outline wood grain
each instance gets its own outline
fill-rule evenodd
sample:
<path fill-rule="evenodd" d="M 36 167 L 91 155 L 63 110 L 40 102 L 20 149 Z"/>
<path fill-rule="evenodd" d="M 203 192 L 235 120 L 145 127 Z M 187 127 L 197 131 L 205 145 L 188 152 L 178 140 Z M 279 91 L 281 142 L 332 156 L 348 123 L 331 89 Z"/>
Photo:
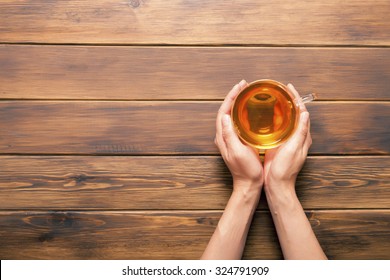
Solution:
<path fill-rule="evenodd" d="M 199 258 L 213 232 L 221 213 L 217 211 L 200 211 L 128 212 L 53 212 L 1 212 L 0 213 L 0 259 L 195 259 Z M 384 211 L 312 211 L 307 214 L 318 239 L 329 259 L 390 259 L 390 210 Z M 282 257 L 275 230 L 269 212 L 256 212 L 249 235 L 243 259 L 278 259 Z"/>
<path fill-rule="evenodd" d="M 221 102 L 90 102 L 37 101 L 33 102 L 23 101 L 2 101 L 0 105 L 0 144 L 0 153 L 59 154 L 129 154 L 133 155 L 154 154 L 218 154 L 217 149 L 214 144 L 216 114 Z M 318 102 L 309 104 L 308 108 L 311 113 L 311 127 L 313 142 L 311 154 L 390 154 L 390 135 L 384 128 L 390 126 L 390 104 L 377 102 Z"/>
<path fill-rule="evenodd" d="M 313 142 L 309 157 L 297 180 L 297 193 L 315 232 L 328 257 L 332 259 L 390 259 L 390 104 L 390 16 L 389 0 L 363 1 L 281 1 L 190 1 L 132 0 L 120 1 L 0 0 L 0 259 L 196 259 L 200 257 L 217 224 L 231 192 L 231 177 L 214 144 L 215 117 L 222 100 L 233 84 L 244 78 L 249 81 L 269 77 L 284 83 L 292 82 L 301 93 L 317 92 L 321 101 L 307 105 L 310 112 Z M 264 194 L 250 230 L 244 254 L 244 259 L 281 259 L 282 255 Z"/>
<path fill-rule="evenodd" d="M 96 157 L 82 156 L 0 156 L 0 209 L 66 209 L 70 210 L 83 209 L 143 209 L 147 210 L 172 209 L 185 209 L 189 210 L 214 209 L 223 210 L 231 193 L 232 185 L 230 173 L 220 157 L 213 156 L 135 157 L 112 157 L 102 156 Z M 296 187 L 299 199 L 305 209 L 390 208 L 390 157 L 341 157 L 309 157 L 298 178 Z M 263 194 L 259 209 L 267 209 L 265 197 Z"/>
<path fill-rule="evenodd" d="M 12 1 L 2 0 L 1 4 L 0 29 L 0 42 L 68 43 L 149 44 L 314 44 L 337 45 L 390 45 L 390 21 L 390 4 L 387 0 L 365 1 L 346 0 L 312 1 L 301 0 L 287 3 L 283 0 L 271 1 L 259 1 L 244 0 L 239 2 L 225 1 L 171 1 L 145 0 L 117 1 L 112 0 L 88 2 L 82 1 Z"/>
<path fill-rule="evenodd" d="M 271 78 L 285 83 L 292 82 L 302 94 L 315 91 L 321 99 L 390 100 L 390 70 L 390 48 L 282 48 L 200 47 L 196 48 L 180 47 L 120 47 L 38 46 L 2 45 L 0 49 L 0 98 L 55 99 L 122 99 L 126 100 L 165 99 L 223 99 L 233 85 L 244 78 L 248 81 L 266 78 Z"/>

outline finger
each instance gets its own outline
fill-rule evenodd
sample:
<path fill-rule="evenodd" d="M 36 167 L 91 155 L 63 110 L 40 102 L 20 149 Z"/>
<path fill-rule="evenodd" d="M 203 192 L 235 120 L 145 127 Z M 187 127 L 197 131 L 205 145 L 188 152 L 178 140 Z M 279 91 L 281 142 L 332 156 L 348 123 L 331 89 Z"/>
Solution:
<path fill-rule="evenodd" d="M 241 82 L 235 85 L 227 95 L 224 100 L 219 110 L 219 113 L 224 114 L 230 114 L 230 112 L 232 105 L 234 101 L 237 96 L 241 91 L 243 89 L 246 87 L 247 83 L 245 80 L 242 80 Z"/>
<path fill-rule="evenodd" d="M 304 143 L 303 147 L 303 151 L 304 155 L 307 155 L 312 143 L 311 137 L 310 134 L 310 132 Z"/>
<path fill-rule="evenodd" d="M 222 117 L 222 135 L 223 139 L 226 144 L 226 148 L 227 150 L 232 149 L 236 149 L 242 145 L 242 144 L 234 130 L 233 127 L 231 120 L 230 115 L 226 114 Z"/>
<path fill-rule="evenodd" d="M 236 97 L 242 89 L 246 87 L 248 83 L 244 80 L 242 80 L 242 81 L 234 86 L 225 98 L 219 109 L 216 120 L 216 135 L 220 135 L 222 138 L 222 116 L 225 114 L 230 114 L 231 108 L 234 101 Z"/>
<path fill-rule="evenodd" d="M 227 152 L 226 144 L 223 138 L 222 131 L 222 117 L 227 114 L 230 114 L 230 111 L 233 103 L 238 94 L 242 91 L 241 90 L 245 88 L 248 84 L 245 80 L 242 80 L 242 81 L 234 86 L 225 98 L 218 112 L 216 120 L 216 132 L 215 143 L 219 149 L 223 157 L 224 156 L 225 156 Z"/>
<path fill-rule="evenodd" d="M 231 107 L 231 103 L 232 103 L 239 92 L 240 88 L 239 84 L 236 84 L 231 90 L 225 98 L 218 111 L 217 117 L 216 120 L 216 136 L 221 135 L 222 131 L 222 117 L 223 115 L 229 113 L 226 111 L 230 111 Z"/>
<path fill-rule="evenodd" d="M 299 147 L 303 147 L 309 132 L 309 114 L 306 110 L 306 112 L 301 112 L 297 129 L 293 136 L 292 137 L 289 141 L 290 143 L 290 141 Z"/>
<path fill-rule="evenodd" d="M 307 111 L 306 107 L 302 101 L 300 94 L 298 92 L 293 85 L 289 83 L 287 86 L 290 91 L 298 101 L 299 107 L 301 112 Z"/>
<path fill-rule="evenodd" d="M 226 148 L 226 144 L 224 140 L 223 141 L 222 132 L 221 135 L 216 135 L 215 140 L 214 139 L 215 144 L 218 148 L 220 152 L 223 157 L 225 156 L 227 152 Z"/>
<path fill-rule="evenodd" d="M 308 133 L 304 143 L 303 150 L 304 148 L 304 153 L 307 155 L 310 148 L 312 144 L 312 139 L 310 129 L 310 120 L 309 118 L 308 129 Z"/>
<path fill-rule="evenodd" d="M 239 84 L 240 88 L 241 91 L 247 87 L 248 85 L 248 84 L 245 80 L 241 80 Z"/>

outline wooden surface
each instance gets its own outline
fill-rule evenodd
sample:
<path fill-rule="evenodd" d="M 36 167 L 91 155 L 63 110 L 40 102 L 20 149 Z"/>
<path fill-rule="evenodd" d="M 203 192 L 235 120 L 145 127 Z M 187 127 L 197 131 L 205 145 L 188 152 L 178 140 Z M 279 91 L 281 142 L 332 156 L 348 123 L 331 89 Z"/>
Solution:
<path fill-rule="evenodd" d="M 358 44 L 373 45 L 388 45 L 390 41 L 390 9 L 388 0 L 363 1 L 353 0 L 344 0 L 312 1 L 308 0 L 290 1 L 281 0 L 257 2 L 252 0 L 230 1 L 188 1 L 172 0 L 168 2 L 159 0 L 136 0 L 118 1 L 114 0 L 82 1 L 47 1 L 43 0 L 29 1 L 20 1 L 6 0 L 2 1 L 2 16 L 0 20 L 2 42 L 72 43 L 137 44 L 298 44 L 352 45 Z"/>
<path fill-rule="evenodd" d="M 216 113 L 220 105 L 221 101 L 140 101 L 136 102 L 112 101 L 5 101 L 0 103 L 0 115 L 2 136 L 0 140 L 1 153 L 56 154 L 161 154 L 217 154 L 218 150 L 214 144 Z M 313 134 L 312 154 L 390 154 L 390 135 L 384 127 L 390 127 L 390 103 L 374 102 L 332 102 L 328 101 L 309 104 L 307 109 L 311 111 L 311 127 Z"/>
<path fill-rule="evenodd" d="M 146 156 L 100 156 L 98 161 L 95 156 L 1 156 L 3 168 L 0 177 L 0 209 L 72 209 L 108 209 L 119 210 L 124 209 L 163 210 L 216 210 L 223 209 L 231 192 L 231 177 L 220 156 Z M 310 156 L 299 176 L 297 188 L 303 207 L 310 209 L 338 209 L 359 208 L 390 208 L 390 189 L 387 184 L 390 179 L 390 157 L 362 156 L 347 157 L 335 156 Z M 258 208 L 267 210 L 264 196 Z"/>
<path fill-rule="evenodd" d="M 1 211 L 0 216 L 0 234 L 7 242 L 1 241 L 1 250 L 7 252 L 6 258 L 41 259 L 57 257 L 64 259 L 196 259 L 200 257 L 222 213 L 221 211 L 161 211 L 95 211 L 91 212 L 57 211 L 42 212 L 32 211 L 25 212 Z M 306 213 L 317 236 L 329 257 L 333 259 L 387 259 L 390 248 L 389 240 L 390 211 L 386 210 L 379 211 L 351 210 L 339 211 L 335 210 L 317 211 L 313 210 Z M 278 259 L 282 257 L 270 212 L 260 211 L 255 214 L 244 255 L 245 259 Z"/>
<path fill-rule="evenodd" d="M 266 78 L 293 83 L 301 93 L 318 92 L 319 100 L 306 106 L 310 112 L 313 142 L 309 157 L 297 180 L 297 193 L 325 253 L 332 259 L 390 259 L 390 16 L 390 2 L 386 0 L 364 1 L 224 1 L 61 1 L 28 1 L 0 0 L 0 259 L 196 259 L 200 257 L 221 215 L 231 191 L 231 176 L 213 143 L 215 118 L 220 102 L 234 84 L 244 78 L 249 81 Z M 252 225 L 244 255 L 245 259 L 281 259 L 282 255 L 270 214 L 263 195 Z"/>
<path fill-rule="evenodd" d="M 94 46 L 20 45 L 0 45 L 0 82 L 1 86 L 0 97 L 10 99 L 79 99 L 120 100 L 170 100 L 223 99 L 232 84 L 244 78 L 250 81 L 263 78 L 271 78 L 285 83 L 292 82 L 302 93 L 317 92 L 320 100 L 390 100 L 389 72 L 390 56 L 390 48 L 367 48 L 313 47 L 309 48 L 285 47 L 152 47 Z M 149 64 L 154 67 L 144 67 Z"/>

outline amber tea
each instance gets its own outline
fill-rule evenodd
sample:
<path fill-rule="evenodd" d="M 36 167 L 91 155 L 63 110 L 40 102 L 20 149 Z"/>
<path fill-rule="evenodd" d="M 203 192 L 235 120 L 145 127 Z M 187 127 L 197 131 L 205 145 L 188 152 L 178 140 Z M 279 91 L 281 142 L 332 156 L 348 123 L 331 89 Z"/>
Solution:
<path fill-rule="evenodd" d="M 241 92 L 236 99 L 232 111 L 232 120 L 240 138 L 245 142 L 259 149 L 269 149 L 277 146 L 289 138 L 294 131 L 296 124 L 299 109 L 294 104 L 294 100 L 284 85 L 272 80 L 261 80 L 252 83 Z"/>

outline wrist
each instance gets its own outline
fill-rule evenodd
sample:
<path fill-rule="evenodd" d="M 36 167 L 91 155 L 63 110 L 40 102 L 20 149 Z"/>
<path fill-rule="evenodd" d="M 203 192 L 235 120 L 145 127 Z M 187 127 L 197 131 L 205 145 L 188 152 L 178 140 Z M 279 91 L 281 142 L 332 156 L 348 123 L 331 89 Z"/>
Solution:
<path fill-rule="evenodd" d="M 242 223 L 246 224 L 250 224 L 250 223 L 259 203 L 260 194 L 250 192 L 246 192 L 234 190 L 232 193 L 230 198 L 228 202 L 227 208 L 231 209 L 233 214 L 235 218 L 232 218 L 231 222 L 234 223 L 233 221 L 236 220 L 236 223 L 240 224 Z"/>
<path fill-rule="evenodd" d="M 240 259 L 244 248 L 250 225 L 251 225 L 254 213 L 255 213 L 260 195 L 260 191 L 253 191 L 256 189 L 248 183 L 234 181 L 234 187 L 233 191 L 215 231 L 202 258 L 207 259 Z"/>
<path fill-rule="evenodd" d="M 253 200 L 255 200 L 259 198 L 262 190 L 263 185 L 261 181 L 241 180 L 233 180 L 233 191 L 232 195 L 234 195 L 238 198 L 249 202 Z"/>
<path fill-rule="evenodd" d="M 300 203 L 296 194 L 294 184 L 288 183 L 282 183 L 275 187 L 266 186 L 265 191 L 267 200 L 270 210 L 277 210 L 279 211 L 293 207 Z"/>

